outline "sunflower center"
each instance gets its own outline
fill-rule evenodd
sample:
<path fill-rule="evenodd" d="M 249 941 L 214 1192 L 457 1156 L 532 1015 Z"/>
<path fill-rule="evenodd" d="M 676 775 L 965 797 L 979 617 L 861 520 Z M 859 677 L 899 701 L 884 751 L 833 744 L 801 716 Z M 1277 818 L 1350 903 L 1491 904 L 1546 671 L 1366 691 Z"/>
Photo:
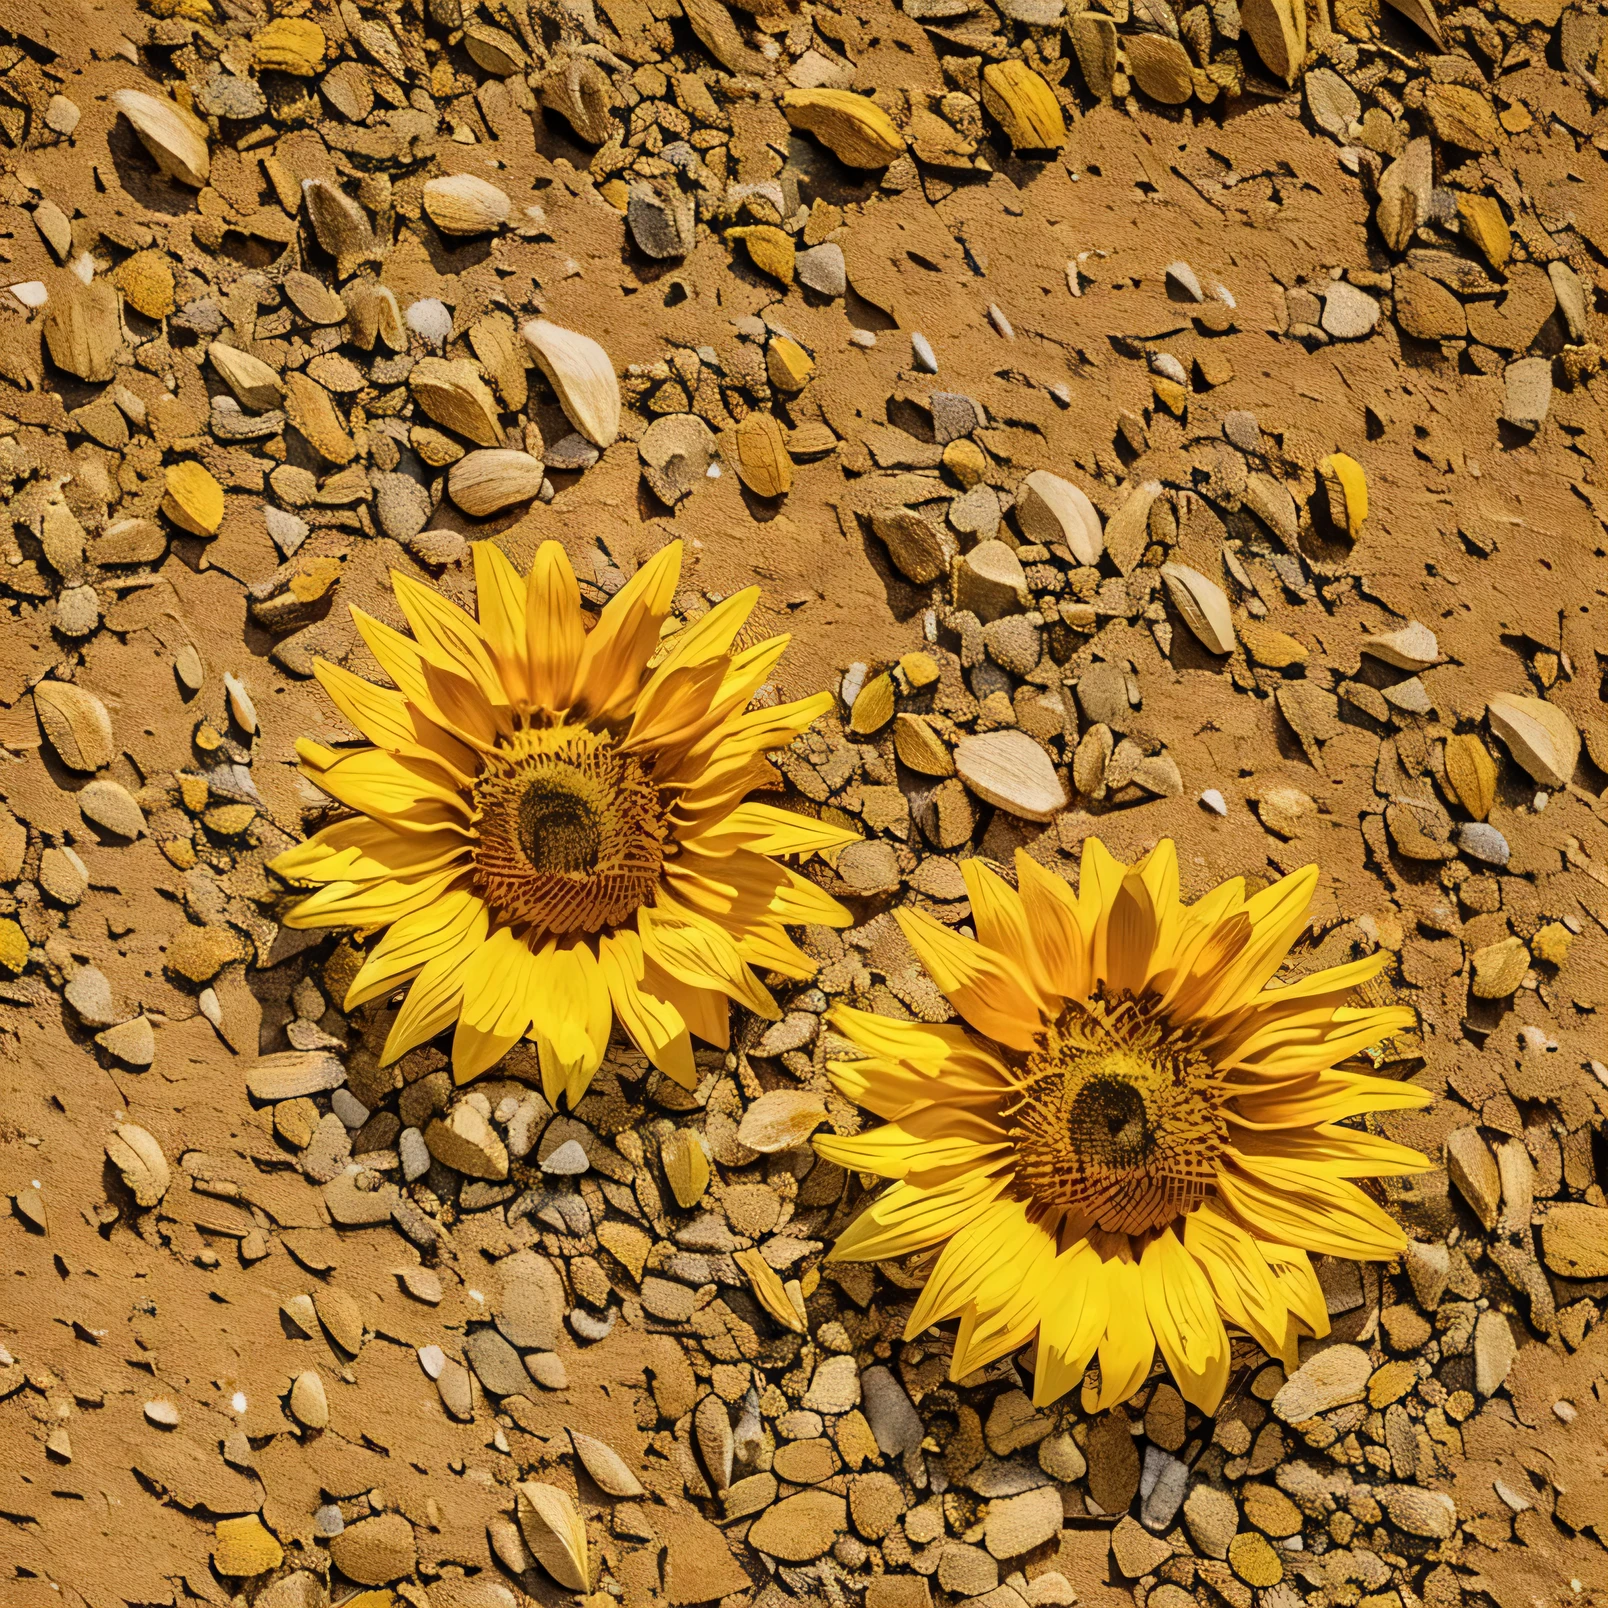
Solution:
<path fill-rule="evenodd" d="M 474 786 L 477 844 L 473 872 L 490 906 L 506 920 L 529 923 L 538 934 L 594 933 L 620 924 L 653 899 L 661 868 L 667 824 L 658 790 L 637 757 L 620 752 L 608 735 L 563 726 L 519 733 L 510 746 L 492 752 Z"/>
<path fill-rule="evenodd" d="M 1157 1228 L 1194 1209 L 1209 1195 L 1226 1135 L 1220 1076 L 1190 1037 L 1147 1010 L 1144 1002 L 1125 998 L 1112 1004 L 1100 998 L 1085 1006 L 1074 1002 L 1037 1041 L 1024 1070 L 1019 1098 L 1010 1111 L 1018 1179 L 1038 1205 L 1076 1212 L 1106 1231 L 1134 1234 Z"/>

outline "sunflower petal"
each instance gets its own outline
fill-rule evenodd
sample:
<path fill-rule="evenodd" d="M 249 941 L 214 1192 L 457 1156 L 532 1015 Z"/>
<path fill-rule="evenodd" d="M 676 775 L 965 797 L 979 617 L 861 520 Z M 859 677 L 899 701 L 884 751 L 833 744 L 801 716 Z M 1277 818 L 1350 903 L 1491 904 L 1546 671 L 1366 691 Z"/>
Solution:
<path fill-rule="evenodd" d="M 1229 1373 L 1230 1347 L 1210 1284 L 1203 1270 L 1169 1227 L 1162 1230 L 1145 1248 L 1140 1262 L 1145 1308 L 1157 1344 L 1184 1400 L 1208 1415 L 1214 1414 L 1225 1392 Z"/>
<path fill-rule="evenodd" d="M 924 914 L 902 906 L 894 911 L 898 924 L 936 985 L 979 1032 L 1010 1048 L 1024 1052 L 1031 1049 L 1035 1037 L 1043 1028 L 1043 1014 L 1039 1005 L 1022 984 L 1009 959 L 959 935 Z"/>
<path fill-rule="evenodd" d="M 529 708 L 532 702 L 526 636 L 526 583 L 508 557 L 493 541 L 471 543 L 476 586 L 478 623 L 508 699 L 518 707 Z"/>
<path fill-rule="evenodd" d="M 929 1191 L 902 1182 L 889 1185 L 845 1230 L 825 1260 L 832 1261 L 870 1261 L 897 1258 L 948 1239 L 998 1196 L 1007 1181 L 978 1171 Z"/>
<path fill-rule="evenodd" d="M 467 950 L 485 938 L 489 922 L 484 902 L 469 889 L 452 891 L 430 905 L 392 924 L 368 953 L 348 989 L 342 1008 L 350 1011 L 392 990 L 439 956 Z"/>
<path fill-rule="evenodd" d="M 687 1090 L 695 1089 L 698 1082 L 687 1025 L 676 1007 L 644 986 L 645 963 L 640 936 L 628 928 L 604 936 L 599 943 L 599 962 L 615 1015 L 630 1038 L 653 1065 Z"/>
<path fill-rule="evenodd" d="M 1109 1318 L 1098 1348 L 1100 1383 L 1097 1393 L 1084 1386 L 1081 1401 L 1085 1412 L 1099 1412 L 1129 1399 L 1147 1378 L 1156 1347 L 1144 1295 L 1144 1282 L 1139 1263 L 1119 1256 L 1103 1259 L 1101 1273 L 1107 1286 Z"/>
<path fill-rule="evenodd" d="M 1047 1406 L 1080 1384 L 1105 1331 L 1110 1317 L 1110 1290 L 1099 1256 L 1084 1239 L 1056 1257 L 1041 1317 L 1033 1396 L 1035 1406 Z"/>
<path fill-rule="evenodd" d="M 682 547 L 679 541 L 668 544 L 646 561 L 604 608 L 594 629 L 586 636 L 578 672 L 578 684 L 584 691 L 583 704 L 588 717 L 613 724 L 634 706 L 645 668 L 660 639 L 660 627 L 672 604 L 680 571 Z"/>
<path fill-rule="evenodd" d="M 575 701 L 576 689 L 586 641 L 578 583 L 562 543 L 548 539 L 538 549 L 528 580 L 526 615 L 527 627 L 527 655 L 530 668 L 533 703 L 540 708 L 553 711 L 567 710 Z"/>
<path fill-rule="evenodd" d="M 463 1003 L 451 1051 L 455 1082 L 466 1083 L 493 1066 L 523 1037 L 531 1022 L 534 1005 L 534 957 L 527 944 L 506 927 L 497 929 L 473 954 L 465 970 Z"/>
<path fill-rule="evenodd" d="M 1215 1180 L 1221 1199 L 1236 1218 L 1256 1236 L 1318 1253 L 1356 1259 L 1383 1259 L 1399 1254 L 1407 1242 L 1400 1226 L 1353 1183 L 1327 1177 L 1301 1162 L 1243 1154 L 1229 1149 L 1228 1163 Z"/>

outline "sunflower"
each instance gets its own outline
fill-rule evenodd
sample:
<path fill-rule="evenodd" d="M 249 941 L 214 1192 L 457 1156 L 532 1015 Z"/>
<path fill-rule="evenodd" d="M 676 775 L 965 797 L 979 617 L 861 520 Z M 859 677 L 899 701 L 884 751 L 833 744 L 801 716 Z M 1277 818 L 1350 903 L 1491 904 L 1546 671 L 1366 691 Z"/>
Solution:
<path fill-rule="evenodd" d="M 977 942 L 907 908 L 895 912 L 906 938 L 967 1025 L 903 1022 L 840 1006 L 830 1020 L 865 1056 L 830 1064 L 836 1088 L 887 1121 L 859 1137 L 819 1136 L 818 1153 L 845 1167 L 894 1180 L 847 1228 L 830 1259 L 879 1261 L 944 1245 L 907 1324 L 906 1338 L 958 1315 L 951 1376 L 958 1380 L 1035 1338 L 1034 1402 L 1048 1405 L 1079 1383 L 1097 1355 L 1100 1385 L 1083 1389 L 1084 1410 L 1098 1411 L 1131 1397 L 1148 1377 L 1157 1346 L 1186 1401 L 1214 1412 L 1228 1384 L 1230 1324 L 1293 1368 L 1299 1335 L 1327 1333 L 1326 1303 L 1307 1256 L 1385 1259 L 1405 1246 L 1399 1226 L 1351 1179 L 1405 1175 L 1430 1166 L 1421 1154 L 1345 1123 L 1365 1112 L 1423 1106 L 1430 1097 L 1417 1087 L 1340 1068 L 1343 1062 L 1414 1020 L 1405 1008 L 1348 1009 L 1346 996 L 1383 966 L 1383 953 L 1279 984 L 1274 978 L 1305 925 L 1317 868 L 1298 871 L 1250 897 L 1238 878 L 1182 906 L 1174 846 L 1166 840 L 1131 868 L 1086 839 L 1078 891 L 1020 851 L 1015 889 L 976 859 L 963 864 Z"/>
<path fill-rule="evenodd" d="M 773 775 L 765 754 L 792 741 L 832 704 L 828 694 L 778 706 L 749 708 L 788 645 L 784 635 L 732 652 L 758 589 L 732 595 L 674 634 L 665 629 L 680 570 L 680 543 L 660 549 L 604 607 L 590 627 L 564 547 L 547 541 L 525 579 L 491 542 L 473 545 L 478 622 L 428 587 L 393 571 L 393 589 L 412 639 L 353 608 L 356 627 L 394 688 L 376 686 L 327 661 L 315 673 L 335 705 L 372 746 L 337 751 L 303 738 L 296 747 L 304 774 L 352 814 L 278 857 L 270 867 L 286 880 L 319 888 L 286 916 L 287 926 L 383 929 L 344 997 L 347 1010 L 411 983 L 382 1049 L 385 1064 L 453 1026 L 452 1065 L 460 1084 L 489 1069 L 525 1036 L 536 1042 L 545 1094 L 576 1104 L 601 1061 L 615 1020 L 656 1067 L 690 1089 L 696 1082 L 690 1035 L 726 1047 L 730 999 L 769 1019 L 781 1013 L 755 969 L 807 979 L 816 967 L 785 933 L 784 923 L 849 924 L 849 912 L 775 857 L 833 848 L 854 838 L 825 823 L 744 798 Z"/>

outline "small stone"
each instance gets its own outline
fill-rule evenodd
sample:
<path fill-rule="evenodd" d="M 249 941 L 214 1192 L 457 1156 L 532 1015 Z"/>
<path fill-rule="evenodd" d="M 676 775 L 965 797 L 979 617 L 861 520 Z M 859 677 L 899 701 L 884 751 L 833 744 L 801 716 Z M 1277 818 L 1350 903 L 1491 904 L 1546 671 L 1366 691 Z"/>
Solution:
<path fill-rule="evenodd" d="M 298 1422 L 308 1429 L 322 1430 L 329 1424 L 329 1408 L 323 1380 L 316 1369 L 308 1369 L 297 1375 L 291 1387 L 289 1402 L 291 1412 Z"/>
<path fill-rule="evenodd" d="M 422 1132 L 413 1126 L 402 1130 L 398 1139 L 398 1154 L 405 1180 L 410 1183 L 416 1181 L 427 1173 L 432 1160 Z"/>
<path fill-rule="evenodd" d="M 836 241 L 828 241 L 797 254 L 794 269 L 797 280 L 809 289 L 825 296 L 834 298 L 844 295 L 847 287 L 845 260 L 841 246 Z"/>
<path fill-rule="evenodd" d="M 428 522 L 432 511 L 429 495 L 425 488 L 410 476 L 399 473 L 382 473 L 372 476 L 375 498 L 375 511 L 383 531 L 394 540 L 405 544 L 420 533 Z"/>
<path fill-rule="evenodd" d="M 571 1138 L 558 1145 L 539 1165 L 543 1172 L 558 1176 L 578 1176 L 586 1172 L 590 1165 L 585 1150 L 577 1139 Z"/>
<path fill-rule="evenodd" d="M 521 1394 L 525 1390 L 528 1376 L 519 1354 L 496 1329 L 480 1329 L 466 1336 L 463 1342 L 463 1353 L 466 1361 L 488 1393 L 497 1396 Z"/>
<path fill-rule="evenodd" d="M 1504 867 L 1508 864 L 1511 851 L 1505 836 L 1495 827 L 1486 822 L 1463 823 L 1458 830 L 1458 843 L 1463 852 L 1471 858 L 1483 863 Z"/>
<path fill-rule="evenodd" d="M 251 1578 L 278 1568 L 284 1560 L 283 1548 L 256 1513 L 218 1520 L 215 1526 L 212 1561 L 219 1574 L 231 1578 Z"/>
<path fill-rule="evenodd" d="M 433 1157 L 444 1165 L 473 1178 L 501 1180 L 508 1176 L 509 1162 L 506 1148 L 476 1105 L 461 1100 L 446 1117 L 433 1119 L 425 1131 L 426 1143 Z"/>
<path fill-rule="evenodd" d="M 167 945 L 165 961 L 167 969 L 195 984 L 210 982 L 227 964 L 244 958 L 245 946 L 241 936 L 229 928 L 185 925 Z"/>
<path fill-rule="evenodd" d="M 118 1018 L 109 981 L 97 968 L 90 966 L 79 967 L 68 982 L 63 994 L 86 1027 L 105 1028 L 115 1025 Z"/>
<path fill-rule="evenodd" d="M 1504 1385 L 1517 1355 L 1517 1348 L 1507 1316 L 1498 1310 L 1490 1309 L 1480 1314 L 1474 1334 L 1475 1389 L 1482 1398 L 1492 1395 Z"/>
<path fill-rule="evenodd" d="M 349 1579 L 361 1585 L 380 1586 L 410 1574 L 416 1565 L 416 1550 L 412 1527 L 400 1513 L 387 1512 L 349 1525 L 330 1541 L 330 1559 Z"/>
<path fill-rule="evenodd" d="M 806 1563 L 826 1552 L 847 1526 L 847 1505 L 843 1496 L 812 1489 L 787 1497 L 763 1513 L 748 1532 L 748 1543 L 761 1553 L 786 1562 Z"/>
<path fill-rule="evenodd" d="M 1380 317 L 1380 305 L 1374 297 L 1344 281 L 1336 281 L 1331 283 L 1324 295 L 1324 308 L 1321 327 L 1335 339 L 1361 339 L 1372 333 Z"/>
<path fill-rule="evenodd" d="M 180 1421 L 180 1415 L 173 1403 L 165 1399 L 157 1398 L 145 1402 L 143 1409 L 146 1419 L 153 1425 L 166 1429 L 176 1428 Z"/>
<path fill-rule="evenodd" d="M 1362 1399 L 1372 1370 L 1367 1353 L 1355 1345 L 1336 1344 L 1316 1353 L 1292 1375 L 1273 1398 L 1272 1410 L 1285 1423 L 1300 1423 L 1347 1404 Z"/>
<path fill-rule="evenodd" d="M 1386 1485 L 1378 1493 L 1380 1501 L 1394 1526 L 1413 1535 L 1442 1540 L 1450 1538 L 1456 1529 L 1457 1515 L 1456 1507 L 1451 1497 L 1442 1492 L 1405 1485 Z"/>
<path fill-rule="evenodd" d="M 1191 1490 L 1184 1504 L 1184 1519 L 1190 1535 L 1201 1552 L 1210 1558 L 1227 1559 L 1230 1542 L 1239 1530 L 1239 1513 L 1233 1497 L 1229 1492 L 1198 1482 Z"/>
<path fill-rule="evenodd" d="M 1435 341 L 1463 337 L 1468 331 L 1462 303 L 1444 286 L 1413 269 L 1397 268 L 1392 283 L 1397 323 L 1403 332 L 1419 340 Z"/>
<path fill-rule="evenodd" d="M 1552 392 L 1551 359 L 1537 357 L 1522 359 L 1509 365 L 1504 372 L 1505 394 L 1504 419 L 1517 428 L 1532 432 L 1539 430 L 1549 411 Z"/>
<path fill-rule="evenodd" d="M 1125 1514 L 1112 1532 L 1110 1545 L 1112 1558 L 1118 1571 L 1127 1579 L 1136 1579 L 1155 1572 L 1172 1554 L 1172 1548 L 1164 1541 L 1147 1533 L 1135 1519 Z"/>
<path fill-rule="evenodd" d="M 938 1560 L 937 1579 L 943 1590 L 959 1596 L 976 1598 L 990 1592 L 999 1584 L 998 1562 L 983 1548 L 952 1542 L 943 1547 Z"/>
<path fill-rule="evenodd" d="M 1030 602 L 1025 573 L 1015 552 L 1003 542 L 990 540 L 981 543 L 955 562 L 953 573 L 954 602 L 957 609 L 969 611 L 985 624 L 1011 611 L 1027 609 Z"/>
<path fill-rule="evenodd" d="M 1530 968 L 1531 955 L 1522 938 L 1510 937 L 1475 949 L 1471 957 L 1473 975 L 1470 991 L 1474 998 L 1489 999 L 1508 999 L 1518 990 Z"/>
<path fill-rule="evenodd" d="M 410 304 L 404 315 L 405 324 L 427 345 L 439 350 L 444 346 L 451 333 L 453 320 L 451 311 L 437 298 L 422 298 Z"/>
<path fill-rule="evenodd" d="M 923 372 L 938 373 L 938 362 L 931 345 L 925 335 L 918 331 L 912 333 L 911 340 L 912 356 L 916 368 Z"/>
<path fill-rule="evenodd" d="M 1228 1561 L 1235 1574 L 1249 1586 L 1264 1588 L 1278 1584 L 1283 1579 L 1283 1564 L 1277 1552 L 1265 1537 L 1254 1531 L 1242 1531 L 1231 1541 L 1228 1551 Z"/>
<path fill-rule="evenodd" d="M 1063 1430 L 1049 1436 L 1039 1443 L 1038 1461 L 1042 1470 L 1059 1483 L 1068 1484 L 1082 1478 L 1088 1467 L 1082 1452 L 1070 1434 Z"/>
<path fill-rule="evenodd" d="M 148 1017 L 141 1015 L 126 1022 L 115 1025 L 96 1035 L 96 1042 L 116 1059 L 131 1067 L 144 1068 L 153 1064 L 155 1056 L 155 1036 L 152 1024 Z"/>
<path fill-rule="evenodd" d="M 524 1364 L 531 1378 L 544 1389 L 557 1391 L 567 1389 L 569 1384 L 567 1373 L 561 1356 L 552 1352 L 529 1352 L 524 1358 Z"/>
<path fill-rule="evenodd" d="M 959 777 L 973 793 L 985 801 L 1028 821 L 1050 821 L 1069 803 L 1066 788 L 1044 748 L 1022 731 L 1007 729 L 964 738 L 954 750 L 954 763 Z"/>
<path fill-rule="evenodd" d="M 324 1503 L 315 1510 L 313 1521 L 314 1535 L 324 1539 L 328 1539 L 340 1534 L 345 1528 L 345 1520 L 338 1506 L 332 1503 Z"/>
<path fill-rule="evenodd" d="M 860 1379 L 864 1413 L 884 1458 L 898 1458 L 918 1449 L 925 1432 L 922 1422 L 899 1379 L 887 1367 L 873 1366 L 865 1370 Z"/>
<path fill-rule="evenodd" d="M 828 1414 L 838 1414 L 860 1405 L 862 1396 L 858 1365 L 851 1353 L 826 1357 L 817 1366 L 802 1402 L 806 1409 Z"/>

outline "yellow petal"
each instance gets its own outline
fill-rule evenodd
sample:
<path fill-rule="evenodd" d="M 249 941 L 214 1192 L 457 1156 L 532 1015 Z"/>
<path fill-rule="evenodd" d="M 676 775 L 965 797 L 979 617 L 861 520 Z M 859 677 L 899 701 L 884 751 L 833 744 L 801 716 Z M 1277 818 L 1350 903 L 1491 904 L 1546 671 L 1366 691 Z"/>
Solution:
<path fill-rule="evenodd" d="M 869 1261 L 896 1258 L 946 1240 L 999 1195 L 1007 1180 L 977 1172 L 930 1191 L 901 1182 L 892 1184 L 846 1228 L 829 1254 L 826 1261 Z"/>
<path fill-rule="evenodd" d="M 423 658 L 441 668 L 472 680 L 490 705 L 508 702 L 478 626 L 468 615 L 438 592 L 394 569 L 391 573 L 392 590 L 410 626 Z"/>
<path fill-rule="evenodd" d="M 606 1052 L 613 1015 L 606 980 L 589 946 L 584 942 L 549 947 L 536 957 L 533 980 L 532 1034 L 537 1042 L 545 1096 L 556 1109 L 561 1093 L 571 1111 L 578 1104 Z"/>
<path fill-rule="evenodd" d="M 1418 1151 L 1365 1131 L 1326 1124 L 1305 1129 L 1238 1133 L 1233 1143 L 1237 1153 L 1292 1161 L 1317 1170 L 1332 1178 L 1392 1177 L 1411 1175 L 1431 1169 L 1434 1164 Z"/>
<path fill-rule="evenodd" d="M 1033 859 L 1025 850 L 1017 849 L 1015 858 L 1019 891 L 1025 909 L 1033 950 L 1047 987 L 1054 993 L 1069 999 L 1086 999 L 1092 985 L 1092 956 L 1089 940 L 1093 924 L 1086 930 L 1080 919 L 1078 898 L 1068 883 Z"/>
<path fill-rule="evenodd" d="M 419 760 L 399 758 L 377 749 L 359 749 L 342 755 L 312 779 L 328 794 L 346 806 L 402 830 L 431 831 L 447 820 L 466 823 L 469 816 L 461 793 L 442 779 L 436 768 Z"/>
<path fill-rule="evenodd" d="M 719 821 L 705 823 L 682 842 L 706 848 L 711 852 L 724 852 L 726 845 L 740 846 L 763 855 L 802 855 L 838 848 L 860 840 L 860 834 L 816 818 L 762 803 L 750 802 L 739 805 Z"/>
<path fill-rule="evenodd" d="M 1169 1227 L 1162 1230 L 1146 1247 L 1140 1261 L 1145 1307 L 1157 1344 L 1184 1399 L 1208 1415 L 1214 1414 L 1226 1390 L 1231 1348 L 1207 1276 Z"/>
<path fill-rule="evenodd" d="M 1013 963 L 1019 977 L 1034 993 L 1040 1014 L 1055 1014 L 1048 1010 L 1048 997 L 1053 991 L 1030 936 L 1026 909 L 1021 895 L 979 859 L 969 858 L 960 864 L 972 909 L 974 931 L 979 943 Z"/>
<path fill-rule="evenodd" d="M 1110 1319 L 1110 1289 L 1099 1256 L 1084 1239 L 1056 1257 L 1049 1279 L 1049 1290 L 1042 1307 L 1033 1395 L 1035 1406 L 1047 1406 L 1081 1383 Z"/>
<path fill-rule="evenodd" d="M 1202 1267 L 1223 1317 L 1293 1368 L 1292 1339 L 1288 1308 L 1270 1266 L 1251 1236 L 1208 1203 L 1184 1220 L 1184 1246 Z"/>
<path fill-rule="evenodd" d="M 470 959 L 484 946 L 484 929 L 474 924 L 449 949 L 426 963 L 413 983 L 390 1029 L 381 1057 L 381 1065 L 387 1065 L 444 1030 L 457 1019 L 464 989 L 464 977 Z"/>
<path fill-rule="evenodd" d="M 475 950 L 465 971 L 463 999 L 452 1051 L 454 1078 L 460 1084 L 470 1081 L 500 1060 L 524 1035 L 531 1022 L 534 1003 L 534 958 L 527 944 L 503 926 Z"/>
<path fill-rule="evenodd" d="M 1272 1270 L 1282 1296 L 1292 1313 L 1312 1336 L 1320 1338 L 1328 1334 L 1330 1329 L 1326 1298 L 1305 1251 L 1287 1245 L 1258 1241 L 1258 1248 Z"/>
<path fill-rule="evenodd" d="M 532 701 L 526 638 L 526 584 L 504 552 L 490 540 L 471 543 L 476 584 L 478 624 L 509 700 L 520 708 L 530 708 Z"/>
<path fill-rule="evenodd" d="M 635 931 L 623 929 L 605 936 L 599 943 L 599 961 L 616 1017 L 632 1040 L 653 1065 L 687 1090 L 696 1089 L 698 1080 L 687 1025 L 674 1005 L 644 987 L 645 966 L 640 938 Z"/>
<path fill-rule="evenodd" d="M 1251 937 L 1234 963 L 1227 968 L 1203 1014 L 1211 1017 L 1235 1009 L 1260 992 L 1282 965 L 1293 943 L 1306 927 L 1311 899 L 1318 880 L 1318 867 L 1310 865 L 1288 875 L 1254 896 L 1244 908 L 1251 925 Z"/>
<path fill-rule="evenodd" d="M 936 985 L 979 1032 L 1009 1048 L 1027 1052 L 1044 1025 L 1039 1005 L 1019 980 L 1018 969 L 1010 960 L 952 931 L 924 914 L 900 906 L 894 913 L 898 924 Z"/>
<path fill-rule="evenodd" d="M 1002 1158 L 1009 1147 L 1001 1133 L 990 1145 L 951 1132 L 932 1137 L 911 1131 L 897 1123 L 889 1123 L 855 1136 L 818 1134 L 813 1141 L 815 1152 L 847 1170 L 874 1173 L 883 1178 L 902 1179 L 918 1170 L 924 1187 L 934 1187 L 940 1176 L 971 1170 Z"/>
<path fill-rule="evenodd" d="M 469 889 L 452 891 L 425 908 L 394 923 L 369 952 L 348 990 L 342 1007 L 349 1011 L 386 993 L 439 957 L 483 942 L 489 923 L 484 903 Z"/>
<path fill-rule="evenodd" d="M 1236 1127 L 1261 1130 L 1340 1121 L 1369 1112 L 1420 1108 L 1432 1101 L 1431 1092 L 1411 1083 L 1338 1070 L 1322 1070 L 1262 1089 L 1253 1084 L 1234 1083 L 1229 1119 Z"/>
<path fill-rule="evenodd" d="M 1106 1329 L 1098 1348 L 1100 1384 L 1097 1394 L 1085 1386 L 1081 1397 L 1084 1412 L 1099 1412 L 1129 1399 L 1140 1387 L 1148 1375 L 1155 1351 L 1155 1340 L 1146 1308 L 1143 1277 L 1138 1262 L 1114 1256 L 1103 1260 L 1101 1271 L 1107 1287 L 1109 1311 Z"/>
<path fill-rule="evenodd" d="M 735 941 L 720 927 L 683 907 L 677 911 L 681 924 L 673 924 L 654 911 L 639 911 L 638 928 L 646 954 L 682 982 L 698 989 L 717 989 L 769 1020 L 779 1020 L 781 1013 L 771 994 L 740 958 Z"/>
<path fill-rule="evenodd" d="M 1224 1204 L 1254 1236 L 1319 1253 L 1361 1259 L 1383 1259 L 1397 1254 L 1405 1247 L 1406 1238 L 1400 1227 L 1358 1187 L 1342 1180 L 1330 1179 L 1297 1162 L 1240 1155 L 1230 1149 L 1227 1164 L 1217 1176 L 1217 1187 Z"/>
<path fill-rule="evenodd" d="M 1093 976 L 1097 981 L 1108 977 L 1107 934 L 1111 910 L 1128 868 L 1113 858 L 1098 839 L 1090 837 L 1083 841 L 1080 866 L 1078 904 L 1080 923 L 1090 936 L 1091 963 Z"/>
<path fill-rule="evenodd" d="M 585 713 L 599 721 L 616 722 L 634 705 L 646 663 L 658 644 L 661 625 L 671 606 L 680 572 L 682 545 L 676 540 L 654 554 L 605 606 L 595 628 L 587 635 L 581 657 L 578 684 L 584 691 Z"/>
<path fill-rule="evenodd" d="M 367 931 L 384 926 L 438 901 L 461 875 L 458 866 L 425 877 L 401 879 L 384 879 L 362 883 L 336 882 L 328 884 L 290 910 L 284 917 L 284 925 L 296 930 L 333 926 L 348 926 Z"/>
<path fill-rule="evenodd" d="M 554 711 L 567 710 L 575 701 L 577 677 L 586 643 L 578 584 L 563 545 L 550 539 L 539 547 L 529 576 L 526 614 L 528 654 L 534 701 L 538 707 Z"/>
<path fill-rule="evenodd" d="M 398 876 L 420 876 L 443 869 L 468 853 L 472 845 L 464 829 L 443 828 L 414 832 L 397 831 L 383 821 L 360 816 L 335 823 L 276 857 L 269 866 L 276 874 L 292 882 L 363 882 Z"/>

